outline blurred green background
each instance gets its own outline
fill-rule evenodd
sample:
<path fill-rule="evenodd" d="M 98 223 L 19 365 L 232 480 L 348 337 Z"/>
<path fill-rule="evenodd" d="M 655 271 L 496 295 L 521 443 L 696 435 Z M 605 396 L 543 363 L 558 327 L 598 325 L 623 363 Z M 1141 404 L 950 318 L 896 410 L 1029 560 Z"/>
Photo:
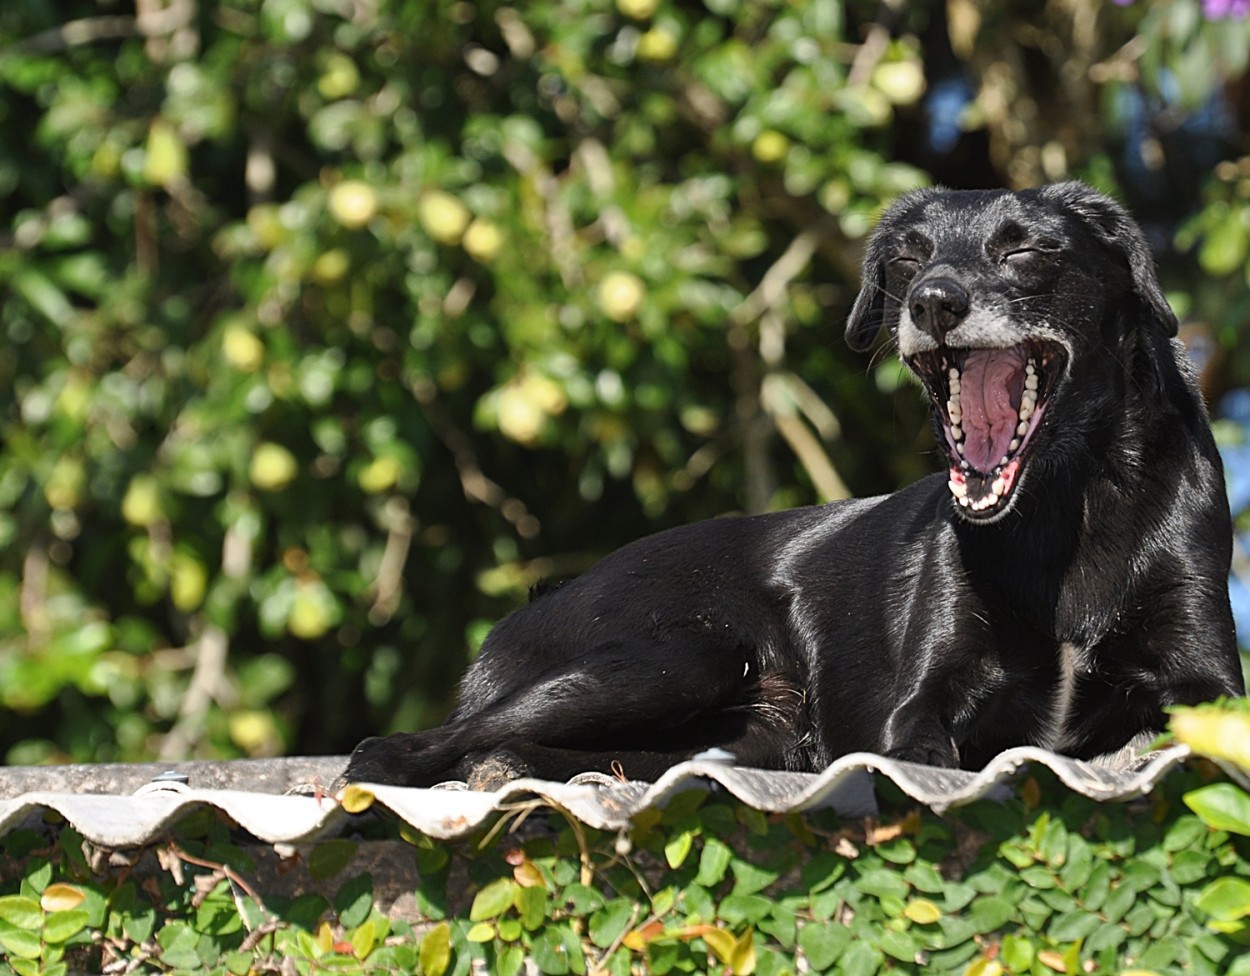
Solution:
<path fill-rule="evenodd" d="M 824 0 L 536 0 L 522 4 L 412 0 L 8 0 L 0 8 L 0 753 L 12 762 L 345 752 L 365 733 L 435 724 L 452 704 L 456 679 L 488 628 L 540 579 L 568 577 L 637 535 L 704 517 L 891 490 L 935 468 L 925 406 L 889 358 L 852 355 L 841 339 L 864 237 L 883 204 L 915 185 L 1020 186 L 1079 176 L 1121 197 L 1145 223 L 1220 421 L 1237 508 L 1250 506 L 1247 328 L 1250 231 L 1250 25 L 1244 0 L 851 2 Z"/>

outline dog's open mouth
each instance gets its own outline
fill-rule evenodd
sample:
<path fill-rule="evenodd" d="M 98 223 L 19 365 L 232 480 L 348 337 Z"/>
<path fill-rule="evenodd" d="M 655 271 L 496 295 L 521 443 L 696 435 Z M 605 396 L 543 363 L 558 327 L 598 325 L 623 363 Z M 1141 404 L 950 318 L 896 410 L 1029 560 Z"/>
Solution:
<path fill-rule="evenodd" d="M 988 520 L 1006 510 L 1027 459 L 1031 440 L 1040 425 L 1050 396 L 1062 371 L 1064 351 L 1056 344 L 1031 341 L 1008 348 L 967 349 L 944 346 L 912 357 L 907 364 L 921 378 L 929 392 L 945 438 L 950 461 L 949 488 L 966 517 Z"/>

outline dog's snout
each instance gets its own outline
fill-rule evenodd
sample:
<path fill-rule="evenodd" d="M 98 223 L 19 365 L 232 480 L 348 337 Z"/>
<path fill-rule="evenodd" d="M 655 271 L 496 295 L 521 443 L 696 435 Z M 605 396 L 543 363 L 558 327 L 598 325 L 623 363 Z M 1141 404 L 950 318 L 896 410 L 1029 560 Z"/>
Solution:
<path fill-rule="evenodd" d="M 969 312 L 971 299 L 966 289 L 955 280 L 943 277 L 930 279 L 922 282 L 913 289 L 909 302 L 912 319 L 918 328 L 936 339 L 940 339 L 958 325 Z"/>

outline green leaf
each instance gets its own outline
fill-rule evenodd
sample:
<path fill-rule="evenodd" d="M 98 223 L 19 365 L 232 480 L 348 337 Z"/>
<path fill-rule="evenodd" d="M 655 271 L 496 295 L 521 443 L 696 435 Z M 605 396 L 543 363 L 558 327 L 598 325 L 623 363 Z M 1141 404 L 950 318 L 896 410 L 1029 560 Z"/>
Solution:
<path fill-rule="evenodd" d="M 696 831 L 686 830 L 678 834 L 666 843 L 664 849 L 665 856 L 670 868 L 677 869 L 684 863 L 692 848 Z"/>
<path fill-rule="evenodd" d="M 772 911 L 773 900 L 757 895 L 745 895 L 731 894 L 721 901 L 718 911 L 721 918 L 730 925 L 736 927 L 744 924 L 755 925 Z"/>
<path fill-rule="evenodd" d="M 592 943 L 600 948 L 606 948 L 615 943 L 626 930 L 635 916 L 635 909 L 632 902 L 622 897 L 607 903 L 604 908 L 591 915 L 589 922 L 589 932 Z"/>
<path fill-rule="evenodd" d="M 335 899 L 335 908 L 341 923 L 345 928 L 354 928 L 362 924 L 369 915 L 373 907 L 373 880 L 370 874 L 367 873 L 350 878 L 340 889 Z"/>
<path fill-rule="evenodd" d="M 855 887 L 861 891 L 879 897 L 892 897 L 898 899 L 904 899 L 908 895 L 909 887 L 907 883 L 898 873 L 884 869 L 872 869 L 863 874 L 855 881 Z"/>
<path fill-rule="evenodd" d="M 1167 829 L 1162 840 L 1162 848 L 1168 852 L 1176 852 L 1192 849 L 1199 846 L 1203 842 L 1209 830 L 1206 825 L 1198 816 L 1188 815 L 1179 816 Z"/>
<path fill-rule="evenodd" d="M 515 976 L 523 969 L 526 952 L 521 946 L 509 946 L 504 948 L 496 955 L 495 976 Z"/>
<path fill-rule="evenodd" d="M 371 920 L 367 920 L 349 935 L 355 957 L 362 960 L 369 956 L 377 942 L 376 924 Z"/>
<path fill-rule="evenodd" d="M 885 929 L 877 940 L 878 947 L 886 954 L 903 962 L 914 964 L 916 960 L 918 946 L 916 940 L 907 932 L 890 929 Z"/>
<path fill-rule="evenodd" d="M 442 921 L 429 930 L 421 941 L 419 953 L 419 960 L 422 976 L 443 976 L 449 966 L 451 938 L 450 926 L 446 921 Z"/>
<path fill-rule="evenodd" d="M 907 867 L 903 874 L 904 879 L 911 885 L 919 891 L 928 894 L 939 895 L 943 893 L 945 883 L 940 874 L 933 865 L 923 861 L 917 861 Z"/>
<path fill-rule="evenodd" d="M 46 918 L 43 929 L 43 937 L 46 942 L 53 944 L 66 942 L 87 927 L 89 920 L 89 913 L 84 909 L 71 909 L 50 913 Z"/>
<path fill-rule="evenodd" d="M 798 933 L 798 945 L 807 958 L 812 970 L 819 972 L 829 969 L 840 957 L 852 940 L 852 935 L 848 926 L 810 922 L 801 927 Z"/>
<path fill-rule="evenodd" d="M 470 921 L 477 922 L 495 918 L 512 906 L 517 892 L 523 890 L 511 877 L 501 877 L 489 883 L 477 892 L 473 900 L 469 914 Z"/>
<path fill-rule="evenodd" d="M 1231 783 L 1221 782 L 1208 785 L 1184 794 L 1183 801 L 1212 829 L 1223 830 L 1242 835 L 1250 835 L 1250 794 Z"/>
<path fill-rule="evenodd" d="M 604 899 L 600 892 L 578 882 L 566 886 L 561 893 L 561 898 L 565 904 L 569 905 L 577 915 L 587 915 L 604 906 Z"/>
<path fill-rule="evenodd" d="M 1206 272 L 1214 276 L 1228 275 L 1245 267 L 1248 242 L 1248 236 L 1237 212 L 1231 212 L 1209 231 L 1199 250 L 1199 261 Z"/>
<path fill-rule="evenodd" d="M 855 941 L 842 953 L 840 961 L 840 976 L 875 976 L 883 961 L 883 955 L 877 948 L 867 941 Z"/>
<path fill-rule="evenodd" d="M 1211 859 L 1207 852 L 1195 850 L 1178 851 L 1173 860 L 1171 873 L 1174 880 L 1180 885 L 1191 885 L 1203 879 L 1207 873 L 1207 869 Z"/>
<path fill-rule="evenodd" d="M 1002 940 L 1000 957 L 1004 966 L 1012 972 L 1025 972 L 1032 966 L 1036 952 L 1035 948 L 1028 938 L 1014 935 L 1007 935 Z"/>
<path fill-rule="evenodd" d="M 572 971 L 574 954 L 570 952 L 570 942 L 575 943 L 576 939 L 560 925 L 552 924 L 541 931 L 534 940 L 531 949 L 532 958 L 540 971 L 551 976 L 561 976 Z"/>
<path fill-rule="evenodd" d="M 772 884 L 779 878 L 779 871 L 758 866 L 741 858 L 734 857 L 731 863 L 731 867 L 735 880 L 732 894 L 739 895 L 750 895 L 760 891 Z"/>
<path fill-rule="evenodd" d="M 997 896 L 982 896 L 973 902 L 970 909 L 970 918 L 979 934 L 990 934 L 1004 927 L 1015 915 L 1016 907 L 1012 902 Z"/>
<path fill-rule="evenodd" d="M 1221 921 L 1234 921 L 1250 914 L 1250 883 L 1239 878 L 1226 877 L 1215 880 L 1202 889 L 1197 899 L 1196 906 L 1202 911 Z"/>
<path fill-rule="evenodd" d="M 0 898 L 0 919 L 16 929 L 32 931 L 37 931 L 41 928 L 43 921 L 43 911 L 38 901 L 32 898 L 20 895 L 7 895 Z"/>
<path fill-rule="evenodd" d="M 549 901 L 547 889 L 540 887 L 518 887 L 514 896 L 514 904 L 520 916 L 521 921 L 526 930 L 534 931 L 540 928 L 546 918 Z"/>
<path fill-rule="evenodd" d="M 1102 922 L 1098 915 L 1080 909 L 1061 915 L 1057 915 L 1052 919 L 1047 933 L 1051 939 L 1058 943 L 1068 943 L 1083 939 L 1101 926 Z"/>
<path fill-rule="evenodd" d="M 704 839 L 696 882 L 702 886 L 710 888 L 720 883 L 724 876 L 733 855 L 729 846 L 717 838 L 708 836 Z"/>
<path fill-rule="evenodd" d="M 31 959 L 38 959 L 42 950 L 42 944 L 38 932 L 25 929 L 15 928 L 5 923 L 0 925 L 0 945 L 10 954 L 17 957 Z"/>
<path fill-rule="evenodd" d="M 338 874 L 348 864 L 358 848 L 356 841 L 340 838 L 335 838 L 321 843 L 314 847 L 309 857 L 308 866 L 309 875 L 313 880 L 320 881 L 328 880 Z"/>

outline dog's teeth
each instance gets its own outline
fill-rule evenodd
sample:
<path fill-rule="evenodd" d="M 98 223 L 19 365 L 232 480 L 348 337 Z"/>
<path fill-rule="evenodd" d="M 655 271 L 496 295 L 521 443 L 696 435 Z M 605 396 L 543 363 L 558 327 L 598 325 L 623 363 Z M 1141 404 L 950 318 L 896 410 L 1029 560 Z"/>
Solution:
<path fill-rule="evenodd" d="M 955 422 L 950 429 L 952 438 L 958 442 L 963 438 L 963 432 L 961 426 Z"/>
<path fill-rule="evenodd" d="M 956 398 L 951 398 L 947 403 L 947 410 L 952 424 L 960 424 L 962 420 L 962 411 L 960 401 Z"/>
<path fill-rule="evenodd" d="M 1029 373 L 1026 377 L 1025 384 L 1025 388 L 1030 391 L 1037 391 L 1039 384 L 1038 378 L 1035 373 Z"/>
<path fill-rule="evenodd" d="M 1016 433 L 1019 437 L 1023 438 L 1028 431 L 1028 425 L 1026 421 L 1022 419 L 1016 429 Z"/>
<path fill-rule="evenodd" d="M 952 377 L 949 382 L 949 389 L 952 396 L 958 396 L 961 392 L 961 380 L 957 377 Z"/>
<path fill-rule="evenodd" d="M 1007 485 L 1004 479 L 1000 477 L 995 479 L 991 486 L 991 488 L 995 497 L 1000 497 L 1006 493 Z"/>
<path fill-rule="evenodd" d="M 949 488 L 953 495 L 961 499 L 966 498 L 967 492 L 967 487 L 965 483 L 957 481 L 953 478 L 948 481 Z"/>
<path fill-rule="evenodd" d="M 1035 403 L 1026 399 L 1021 402 L 1019 413 L 1020 421 L 1027 421 L 1033 414 L 1035 407 Z"/>
<path fill-rule="evenodd" d="M 948 377 L 950 380 L 957 381 L 960 379 L 960 370 L 956 367 L 953 366 L 949 368 Z"/>
<path fill-rule="evenodd" d="M 1013 438 L 1009 445 L 1009 452 L 1014 453 L 1019 447 L 1021 442 L 1019 438 Z"/>
<path fill-rule="evenodd" d="M 1035 374 L 1036 370 L 1034 362 L 1031 358 L 1026 364 L 1025 371 L 1028 376 L 1031 376 Z"/>
<path fill-rule="evenodd" d="M 998 467 L 1000 468 L 1005 467 L 1009 463 L 1010 459 L 1009 455 L 1005 454 L 1000 461 Z"/>

